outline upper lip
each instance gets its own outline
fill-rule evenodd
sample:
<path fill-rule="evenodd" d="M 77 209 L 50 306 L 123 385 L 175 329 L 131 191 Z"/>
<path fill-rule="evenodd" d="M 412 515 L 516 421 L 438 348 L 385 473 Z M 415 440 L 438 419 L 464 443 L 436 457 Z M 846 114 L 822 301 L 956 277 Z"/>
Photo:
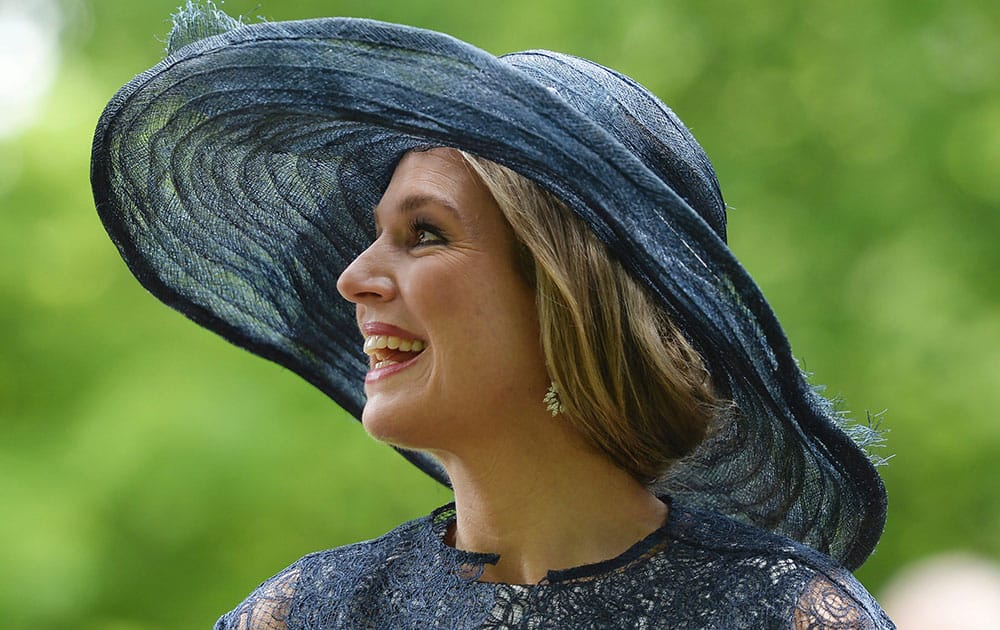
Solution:
<path fill-rule="evenodd" d="M 376 335 L 392 336 L 407 339 L 424 341 L 423 339 L 415 334 L 402 328 L 384 322 L 373 321 L 361 323 L 360 327 L 361 331 L 366 338 Z"/>

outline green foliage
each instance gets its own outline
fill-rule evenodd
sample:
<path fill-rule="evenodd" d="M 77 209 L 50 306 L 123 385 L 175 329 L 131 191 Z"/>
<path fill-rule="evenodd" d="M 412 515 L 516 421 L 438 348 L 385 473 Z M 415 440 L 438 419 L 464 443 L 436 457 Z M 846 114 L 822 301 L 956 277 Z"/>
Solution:
<path fill-rule="evenodd" d="M 973 0 L 846 2 L 514 1 L 477 3 L 437 0 L 414 2 L 230 0 L 221 5 L 229 14 L 280 20 L 335 14 L 360 15 L 447 31 L 495 53 L 543 46 L 589 57 L 634 76 L 664 98 L 690 126 L 715 162 L 730 205 L 730 243 L 769 297 L 806 369 L 860 418 L 884 410 L 890 515 L 883 543 L 858 576 L 876 592 L 901 565 L 932 552 L 960 548 L 1000 558 L 999 424 L 992 419 L 1000 405 L 1000 250 L 994 243 L 1000 231 L 1000 14 Z M 5 628 L 203 628 L 263 579 L 306 552 L 372 537 L 447 500 L 447 495 L 299 379 L 202 331 L 145 294 L 125 268 L 96 218 L 87 180 L 91 134 L 102 107 L 120 85 L 159 59 L 178 0 L 63 0 L 58 74 L 33 126 L 0 141 L 0 505 L 0 614 Z"/>

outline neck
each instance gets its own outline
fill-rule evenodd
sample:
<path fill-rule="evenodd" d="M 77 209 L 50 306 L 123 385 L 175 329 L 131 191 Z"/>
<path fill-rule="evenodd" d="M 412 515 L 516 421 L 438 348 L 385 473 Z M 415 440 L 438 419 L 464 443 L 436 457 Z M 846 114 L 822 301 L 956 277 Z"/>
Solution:
<path fill-rule="evenodd" d="M 636 480 L 590 446 L 561 419 L 545 418 L 542 425 L 548 429 L 534 439 L 490 443 L 490 453 L 470 453 L 463 457 L 455 453 L 436 453 L 449 473 L 455 493 L 456 513 L 454 544 L 458 549 L 499 554 L 499 563 L 485 567 L 483 581 L 531 584 L 539 582 L 551 570 L 565 569 L 614 558 L 659 527 L 666 519 L 667 507 Z"/>

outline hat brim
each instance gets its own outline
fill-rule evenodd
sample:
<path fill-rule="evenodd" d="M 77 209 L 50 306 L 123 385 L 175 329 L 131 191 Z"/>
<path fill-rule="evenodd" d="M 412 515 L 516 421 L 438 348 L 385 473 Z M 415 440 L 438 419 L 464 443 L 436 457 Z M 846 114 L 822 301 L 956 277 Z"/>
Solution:
<path fill-rule="evenodd" d="M 775 317 L 757 287 L 715 231 L 623 145 L 567 103 L 550 86 L 503 60 L 444 34 L 366 20 L 330 19 L 248 25 L 186 46 L 123 87 L 103 112 L 93 141 L 92 182 L 99 215 L 128 265 L 144 286 L 164 302 L 231 341 L 297 372 L 358 419 L 364 406 L 363 380 L 367 367 L 352 305 L 338 298 L 335 284 L 340 271 L 372 241 L 372 211 L 403 152 L 422 146 L 455 146 L 507 166 L 552 191 L 586 222 L 626 268 L 655 295 L 705 357 L 716 383 L 737 405 L 733 421 L 656 485 L 658 490 L 803 541 L 853 569 L 872 551 L 885 523 L 885 497 L 881 481 L 864 451 L 839 428 L 836 416 L 804 380 Z M 405 456 L 437 480 L 448 483 L 444 469 L 428 454 L 403 451 Z"/>

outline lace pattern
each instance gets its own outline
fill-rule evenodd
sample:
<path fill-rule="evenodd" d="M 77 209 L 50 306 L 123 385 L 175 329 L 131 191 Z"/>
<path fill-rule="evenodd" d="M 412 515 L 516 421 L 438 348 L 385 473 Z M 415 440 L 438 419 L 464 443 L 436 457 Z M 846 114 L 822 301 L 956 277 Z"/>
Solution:
<path fill-rule="evenodd" d="M 886 627 L 890 622 L 881 609 L 877 610 L 878 615 L 874 618 L 857 606 L 857 599 L 844 591 L 850 591 L 856 582 L 840 585 L 823 575 L 816 575 L 808 582 L 799 598 L 795 611 L 794 626 L 795 630 L 841 630 L 868 630 Z"/>
<path fill-rule="evenodd" d="M 711 513 L 686 508 L 673 502 L 667 524 L 614 560 L 565 571 L 553 571 L 536 586 L 477 582 L 485 564 L 497 561 L 496 555 L 463 552 L 444 545 L 444 534 L 455 513 L 451 505 L 396 529 L 381 538 L 306 556 L 268 581 L 216 624 L 216 630 L 287 630 L 346 628 L 781 628 L 885 629 L 895 627 L 864 588 L 846 571 L 821 554 L 792 541 Z"/>
<path fill-rule="evenodd" d="M 217 622 L 215 629 L 254 630 L 288 630 L 287 619 L 289 606 L 294 597 L 300 571 L 292 566 L 264 583 L 238 607 Z"/>

